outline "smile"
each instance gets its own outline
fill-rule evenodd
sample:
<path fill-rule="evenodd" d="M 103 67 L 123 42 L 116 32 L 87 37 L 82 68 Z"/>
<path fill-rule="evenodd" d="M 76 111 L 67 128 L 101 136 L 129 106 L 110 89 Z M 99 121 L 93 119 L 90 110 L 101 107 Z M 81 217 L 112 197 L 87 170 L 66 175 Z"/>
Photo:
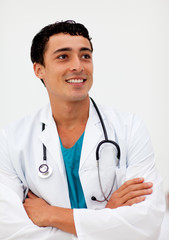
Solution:
<path fill-rule="evenodd" d="M 66 80 L 66 82 L 71 83 L 84 83 L 82 82 L 86 81 L 86 79 L 69 79 L 71 80 Z"/>

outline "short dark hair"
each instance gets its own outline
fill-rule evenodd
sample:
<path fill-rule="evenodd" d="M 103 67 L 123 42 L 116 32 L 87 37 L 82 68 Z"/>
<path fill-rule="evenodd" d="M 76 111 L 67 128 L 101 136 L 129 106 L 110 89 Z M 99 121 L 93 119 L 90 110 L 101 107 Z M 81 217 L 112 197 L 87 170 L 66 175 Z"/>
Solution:
<path fill-rule="evenodd" d="M 79 35 L 84 37 L 88 39 L 90 43 L 92 51 L 93 51 L 93 47 L 91 41 L 91 37 L 90 39 L 89 33 L 87 29 L 83 24 L 77 23 L 75 21 L 71 20 L 67 20 L 67 21 L 56 22 L 53 24 L 48 25 L 43 28 L 39 33 L 37 33 L 33 39 L 31 49 L 31 57 L 32 63 L 40 63 L 41 65 L 45 65 L 44 60 L 44 55 L 48 41 L 51 36 L 55 34 L 62 33 L 79 36 Z"/>

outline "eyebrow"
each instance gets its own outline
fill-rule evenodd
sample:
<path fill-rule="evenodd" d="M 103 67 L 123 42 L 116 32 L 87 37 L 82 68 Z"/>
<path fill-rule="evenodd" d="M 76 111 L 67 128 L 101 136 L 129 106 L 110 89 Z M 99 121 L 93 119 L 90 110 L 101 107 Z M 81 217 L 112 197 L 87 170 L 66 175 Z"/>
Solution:
<path fill-rule="evenodd" d="M 61 48 L 56 50 L 52 53 L 55 54 L 60 52 L 71 51 L 72 51 L 72 48 Z M 92 50 L 89 48 L 83 47 L 79 49 L 81 50 L 79 51 L 88 51 L 92 53 Z"/>

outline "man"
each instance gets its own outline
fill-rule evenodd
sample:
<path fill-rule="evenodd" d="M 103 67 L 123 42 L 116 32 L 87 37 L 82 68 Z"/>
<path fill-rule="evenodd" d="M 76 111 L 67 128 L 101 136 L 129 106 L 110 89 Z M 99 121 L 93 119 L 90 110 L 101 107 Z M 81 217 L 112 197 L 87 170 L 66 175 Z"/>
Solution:
<path fill-rule="evenodd" d="M 20 121 L 1 131 L 0 140 L 0 159 L 1 163 L 0 174 L 1 191 L 0 196 L 0 222 L 2 239 L 78 239 L 82 240 L 119 239 L 156 240 L 158 236 L 165 207 L 160 178 L 154 166 L 154 157 L 149 137 L 141 120 L 130 114 L 123 114 L 115 111 L 110 107 L 99 107 L 109 138 L 113 143 L 105 143 L 99 150 L 99 161 L 96 161 L 96 150 L 98 143 L 104 140 L 104 133 L 101 122 L 93 103 L 90 99 L 88 94 L 93 82 L 93 66 L 92 57 L 93 47 L 87 30 L 82 24 L 78 24 L 72 21 L 58 22 L 45 27 L 34 37 L 31 50 L 31 57 L 36 76 L 42 80 L 47 90 L 50 101 L 49 105 L 35 114 Z"/>

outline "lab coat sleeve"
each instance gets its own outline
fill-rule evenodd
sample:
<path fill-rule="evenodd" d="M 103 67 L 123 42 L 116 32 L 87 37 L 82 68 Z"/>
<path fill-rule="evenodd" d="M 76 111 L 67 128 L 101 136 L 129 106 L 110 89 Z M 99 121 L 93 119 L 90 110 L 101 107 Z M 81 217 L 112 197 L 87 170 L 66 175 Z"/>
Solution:
<path fill-rule="evenodd" d="M 99 210 L 87 209 L 74 209 L 74 216 L 76 229 L 79 240 L 100 240 L 104 239 L 109 240 L 115 239 L 116 240 L 154 240 L 158 239 L 161 223 L 164 215 L 165 207 L 165 201 L 162 184 L 162 180 L 157 171 L 155 166 L 154 159 L 150 138 L 143 123 L 136 118 L 131 124 L 130 131 L 128 131 L 126 138 L 127 157 L 128 166 L 126 173 L 126 177 L 125 181 L 137 177 L 144 177 L 145 181 L 149 181 L 153 182 L 153 192 L 151 195 L 147 196 L 145 201 L 131 206 L 125 206 L 114 209 L 103 209 Z"/>
<path fill-rule="evenodd" d="M 35 240 L 33 239 L 50 240 L 58 240 L 62 239 L 65 240 L 76 239 L 72 235 L 64 232 L 55 228 L 49 227 L 44 228 L 34 225 L 32 221 L 28 217 L 25 211 L 23 205 L 24 193 L 24 188 L 13 167 L 8 152 L 8 148 L 6 139 L 6 135 L 4 131 L 1 131 L 0 136 L 0 240 L 26 240 L 30 239 Z"/>

